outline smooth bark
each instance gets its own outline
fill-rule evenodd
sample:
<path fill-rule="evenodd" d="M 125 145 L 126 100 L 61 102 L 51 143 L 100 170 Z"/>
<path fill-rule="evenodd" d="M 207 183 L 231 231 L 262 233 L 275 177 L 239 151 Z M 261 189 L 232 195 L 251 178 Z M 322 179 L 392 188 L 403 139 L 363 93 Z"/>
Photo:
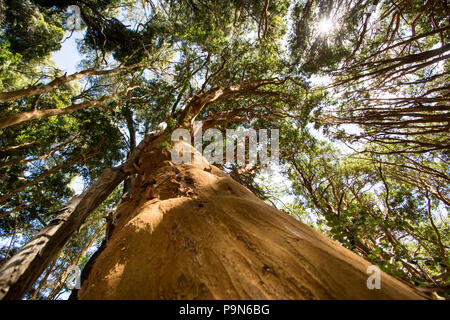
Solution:
<path fill-rule="evenodd" d="M 79 196 L 75 197 L 64 207 L 53 221 L 41 231 L 16 254 L 3 265 L 0 270 L 0 299 L 21 299 L 25 293 L 44 270 L 53 260 L 73 234 L 78 230 L 86 219 L 111 193 L 128 175 L 134 171 L 133 166 L 142 150 L 151 141 L 156 138 L 156 133 L 148 134 L 123 165 L 116 167 L 105 169 L 95 183 L 91 186 Z"/>
<path fill-rule="evenodd" d="M 31 111 L 22 112 L 5 118 L 0 119 L 0 130 L 13 125 L 32 120 L 36 119 L 58 115 L 63 115 L 70 114 L 76 111 L 92 107 L 102 107 L 107 108 L 104 104 L 105 101 L 121 96 L 125 94 L 136 87 L 130 87 L 123 91 L 108 95 L 106 95 L 101 98 L 97 100 L 90 101 L 86 101 L 81 103 L 77 103 L 65 108 L 59 109 L 58 108 L 52 109 L 46 109 L 40 110 L 36 109 Z"/>
<path fill-rule="evenodd" d="M 0 102 L 16 100 L 24 97 L 36 95 L 41 95 L 52 91 L 63 85 L 73 81 L 81 79 L 87 76 L 92 76 L 109 75 L 118 73 L 142 66 L 141 64 L 135 64 L 125 67 L 119 67 L 109 70 L 101 70 L 89 69 L 70 75 L 66 75 L 56 78 L 48 84 L 44 85 L 35 86 L 31 86 L 27 88 L 8 92 L 0 92 Z"/>
<path fill-rule="evenodd" d="M 168 149 L 159 147 L 161 140 L 149 145 L 139 162 L 139 171 L 132 198 L 118 206 L 116 216 L 118 220 L 111 236 L 103 249 L 90 264 L 89 272 L 76 295 L 77 299 L 420 299 L 424 297 L 410 287 L 381 271 L 381 289 L 369 290 L 367 286 L 367 269 L 370 263 L 300 222 L 268 205 L 219 169 L 207 163 L 173 165 Z"/>

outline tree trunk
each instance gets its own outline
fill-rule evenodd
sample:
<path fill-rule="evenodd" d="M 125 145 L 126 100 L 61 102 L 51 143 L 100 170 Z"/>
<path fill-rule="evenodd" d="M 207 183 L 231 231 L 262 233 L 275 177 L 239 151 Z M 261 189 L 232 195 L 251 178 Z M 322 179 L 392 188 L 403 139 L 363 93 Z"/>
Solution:
<path fill-rule="evenodd" d="M 143 149 L 152 141 L 155 140 L 159 133 L 152 132 L 146 136 L 136 149 L 131 154 L 126 162 L 119 166 L 105 169 L 95 183 L 91 186 L 79 196 L 73 198 L 48 225 L 44 228 L 17 253 L 4 264 L 0 269 L 0 299 L 20 299 L 31 286 L 34 282 L 61 250 L 70 238 L 81 226 L 86 219 L 111 193 L 127 176 L 134 172 L 134 165 Z"/>
<path fill-rule="evenodd" d="M 381 277 L 381 289 L 368 290 L 367 285 L 367 269 L 370 263 L 300 222 L 268 205 L 219 169 L 206 163 L 174 165 L 170 160 L 170 153 L 167 149 L 159 147 L 164 138 L 160 138 L 144 151 L 139 161 L 138 176 L 130 199 L 117 208 L 116 224 L 112 236 L 94 262 L 86 279 L 78 292 L 78 299 L 420 299 L 425 298 L 414 289 L 382 272 Z"/>

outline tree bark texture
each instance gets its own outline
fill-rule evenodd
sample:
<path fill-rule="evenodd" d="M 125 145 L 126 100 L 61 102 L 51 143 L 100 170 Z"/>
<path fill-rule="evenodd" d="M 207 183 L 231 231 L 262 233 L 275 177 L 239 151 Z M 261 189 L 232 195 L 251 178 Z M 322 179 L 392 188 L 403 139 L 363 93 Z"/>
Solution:
<path fill-rule="evenodd" d="M 220 170 L 204 161 L 200 164 L 186 164 L 176 165 L 172 162 L 168 148 L 159 147 L 164 140 L 160 139 L 144 150 L 138 162 L 138 174 L 132 197 L 117 208 L 115 228 L 103 251 L 96 258 L 88 275 L 77 295 L 79 299 L 424 299 L 422 295 L 407 285 L 382 272 L 381 277 L 381 289 L 368 290 L 366 283 L 369 276 L 366 272 L 370 263 L 306 225 L 266 204 L 247 189 Z"/>

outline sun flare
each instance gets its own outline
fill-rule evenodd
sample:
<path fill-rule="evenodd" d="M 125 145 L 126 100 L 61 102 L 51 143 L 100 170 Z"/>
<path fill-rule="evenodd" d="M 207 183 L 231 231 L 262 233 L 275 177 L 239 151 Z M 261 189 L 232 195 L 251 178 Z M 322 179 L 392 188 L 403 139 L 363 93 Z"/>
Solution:
<path fill-rule="evenodd" d="M 319 32 L 322 34 L 327 34 L 331 31 L 333 27 L 333 23 L 330 19 L 326 18 L 325 18 L 321 20 L 318 25 Z"/>

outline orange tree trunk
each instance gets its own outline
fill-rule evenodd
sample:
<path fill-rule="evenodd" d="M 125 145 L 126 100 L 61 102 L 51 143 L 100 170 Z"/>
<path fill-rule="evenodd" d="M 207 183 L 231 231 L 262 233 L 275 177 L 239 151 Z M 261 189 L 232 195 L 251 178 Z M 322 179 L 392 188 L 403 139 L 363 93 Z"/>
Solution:
<path fill-rule="evenodd" d="M 158 147 L 163 137 L 144 150 L 139 162 L 138 174 L 131 198 L 117 208 L 117 222 L 113 232 L 104 249 L 95 260 L 78 294 L 78 299 L 419 299 L 424 298 L 412 288 L 386 274 L 381 272 L 381 289 L 368 289 L 366 283 L 368 275 L 366 271 L 370 263 L 304 224 L 266 204 L 247 189 L 217 168 L 206 163 L 174 165 L 170 160 L 170 151 Z"/>

